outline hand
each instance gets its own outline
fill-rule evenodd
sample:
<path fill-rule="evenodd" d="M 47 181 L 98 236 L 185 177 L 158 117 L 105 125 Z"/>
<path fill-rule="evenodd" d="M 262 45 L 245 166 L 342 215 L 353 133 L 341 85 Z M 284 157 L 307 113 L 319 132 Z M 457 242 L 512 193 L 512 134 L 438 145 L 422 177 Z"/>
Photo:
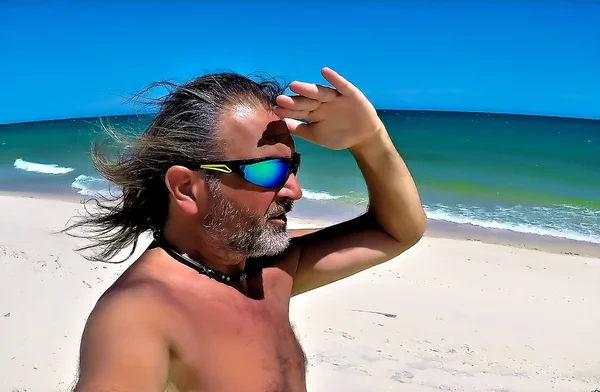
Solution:
<path fill-rule="evenodd" d="M 285 118 L 291 133 L 313 143 L 331 149 L 338 150 L 355 147 L 365 142 L 386 129 L 377 114 L 375 109 L 360 90 L 330 68 L 323 68 L 321 74 L 333 87 L 295 81 L 290 84 L 290 90 L 299 95 L 293 96 L 281 95 L 277 97 L 277 107 L 273 110 L 280 118 Z M 297 120 L 306 120 L 306 123 Z"/>

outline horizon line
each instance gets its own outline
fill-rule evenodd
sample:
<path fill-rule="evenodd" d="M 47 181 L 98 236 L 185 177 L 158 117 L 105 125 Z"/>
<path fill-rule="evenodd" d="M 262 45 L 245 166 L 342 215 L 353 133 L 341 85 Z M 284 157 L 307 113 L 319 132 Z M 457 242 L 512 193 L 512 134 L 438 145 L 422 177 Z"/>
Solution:
<path fill-rule="evenodd" d="M 446 110 L 424 109 L 398 109 L 376 108 L 376 111 L 381 112 L 410 112 L 456 114 L 480 114 L 506 116 L 532 117 L 541 118 L 549 118 L 569 120 L 583 121 L 600 122 L 600 117 L 593 118 L 587 117 L 576 117 L 556 115 L 533 114 L 500 112 L 480 111 Z M 72 120 L 90 120 L 104 118 L 124 117 L 147 116 L 152 116 L 157 114 L 157 112 L 149 112 L 145 113 L 125 113 L 108 114 L 89 116 L 84 116 L 57 118 L 52 118 L 40 120 L 22 121 L 17 121 L 4 123 L 0 123 L 0 127 L 13 125 L 52 122 L 58 122 Z"/>

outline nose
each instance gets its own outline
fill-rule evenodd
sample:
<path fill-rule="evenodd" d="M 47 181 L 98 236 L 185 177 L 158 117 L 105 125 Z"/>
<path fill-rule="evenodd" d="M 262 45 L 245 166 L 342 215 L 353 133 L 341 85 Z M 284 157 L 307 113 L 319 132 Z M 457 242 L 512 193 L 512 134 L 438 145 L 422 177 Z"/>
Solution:
<path fill-rule="evenodd" d="M 294 200 L 299 200 L 302 196 L 302 191 L 296 176 L 293 174 L 291 174 L 284 185 L 278 193 L 278 196 L 282 198 L 286 198 Z"/>

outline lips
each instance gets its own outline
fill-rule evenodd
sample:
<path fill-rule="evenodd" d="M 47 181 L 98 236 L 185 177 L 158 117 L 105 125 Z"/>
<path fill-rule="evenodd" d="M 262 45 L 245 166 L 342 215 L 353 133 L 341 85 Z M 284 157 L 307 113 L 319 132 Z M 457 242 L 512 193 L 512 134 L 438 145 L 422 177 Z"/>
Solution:
<path fill-rule="evenodd" d="M 273 220 L 278 220 L 287 221 L 287 216 L 284 214 L 279 214 L 281 215 L 274 216 L 268 219 Z"/>
<path fill-rule="evenodd" d="M 270 220 L 280 220 L 286 222 L 287 222 L 287 218 L 286 214 L 290 213 L 294 204 L 290 201 L 285 200 L 281 203 L 275 207 L 272 211 L 270 211 L 272 215 L 267 219 Z"/>

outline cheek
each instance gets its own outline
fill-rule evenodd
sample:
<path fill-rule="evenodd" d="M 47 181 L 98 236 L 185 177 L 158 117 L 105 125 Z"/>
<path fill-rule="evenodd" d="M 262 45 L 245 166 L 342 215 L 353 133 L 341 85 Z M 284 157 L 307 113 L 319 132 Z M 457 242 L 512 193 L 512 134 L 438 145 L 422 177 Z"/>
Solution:
<path fill-rule="evenodd" d="M 266 191 L 262 188 L 255 186 L 244 181 L 244 184 L 227 184 L 223 183 L 222 192 L 223 196 L 228 200 L 236 207 L 253 215 L 263 216 L 268 211 L 272 204 L 275 196 L 275 191 Z"/>

